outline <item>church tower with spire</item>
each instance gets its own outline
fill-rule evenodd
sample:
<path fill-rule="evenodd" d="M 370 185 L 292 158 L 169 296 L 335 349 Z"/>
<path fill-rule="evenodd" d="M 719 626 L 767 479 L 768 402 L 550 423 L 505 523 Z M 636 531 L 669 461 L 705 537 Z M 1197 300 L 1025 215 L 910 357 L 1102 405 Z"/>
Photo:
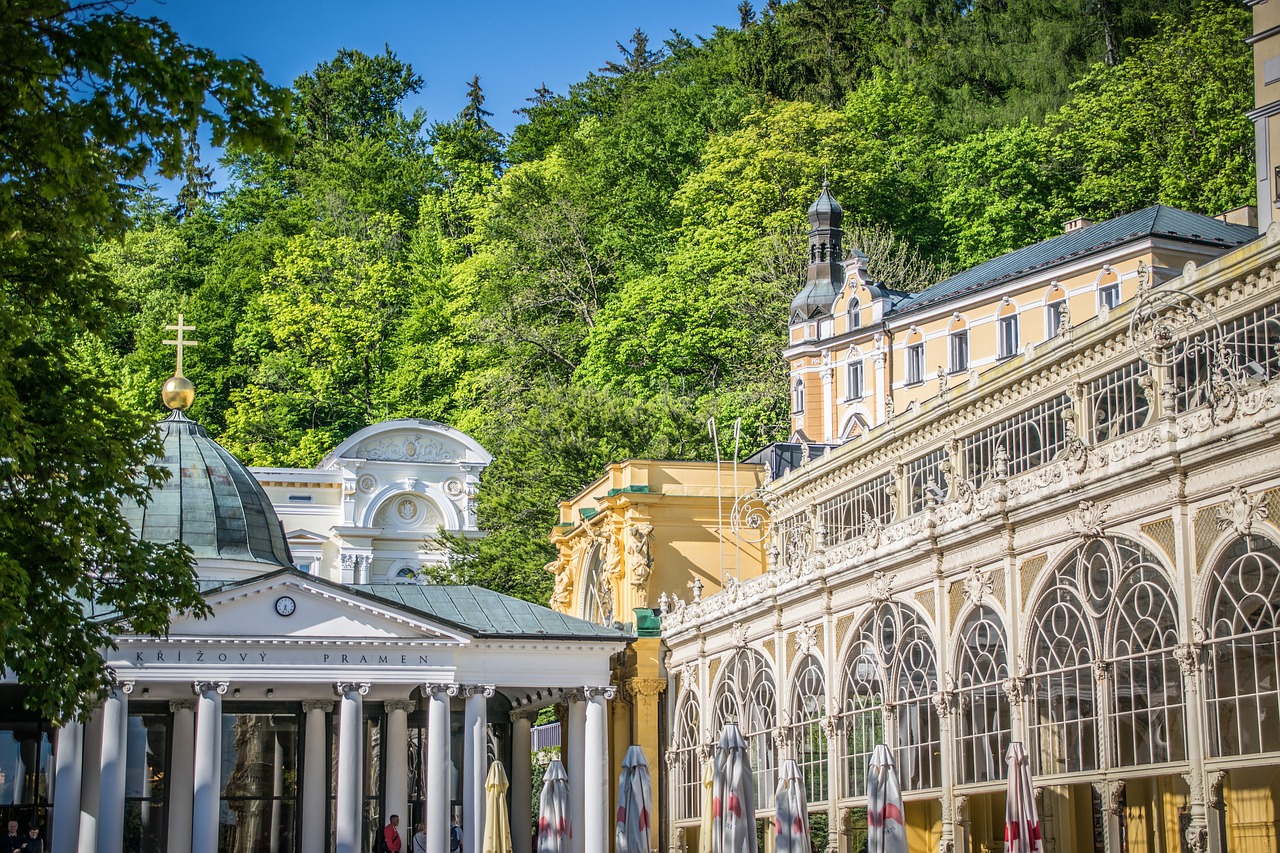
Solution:
<path fill-rule="evenodd" d="M 808 261 L 805 287 L 791 300 L 790 321 L 792 325 L 813 320 L 821 316 L 831 314 L 832 306 L 843 283 L 843 265 L 842 228 L 843 210 L 830 191 L 828 181 L 824 179 L 822 191 L 807 211 L 810 228 L 808 235 Z"/>

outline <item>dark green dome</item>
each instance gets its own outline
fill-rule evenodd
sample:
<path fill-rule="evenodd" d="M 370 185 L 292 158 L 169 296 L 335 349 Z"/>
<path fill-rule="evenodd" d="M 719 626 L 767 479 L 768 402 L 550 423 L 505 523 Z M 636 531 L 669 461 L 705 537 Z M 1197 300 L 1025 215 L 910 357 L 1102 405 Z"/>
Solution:
<path fill-rule="evenodd" d="M 180 541 L 190 547 L 198 561 L 219 560 L 259 563 L 271 567 L 289 567 L 293 564 L 280 520 L 263 488 L 241 462 L 210 438 L 204 428 L 177 409 L 157 426 L 164 446 L 163 456 L 154 463 L 170 472 L 168 480 L 151 490 L 151 500 L 143 507 L 127 501 L 124 509 L 127 518 L 140 539 L 156 542 Z"/>

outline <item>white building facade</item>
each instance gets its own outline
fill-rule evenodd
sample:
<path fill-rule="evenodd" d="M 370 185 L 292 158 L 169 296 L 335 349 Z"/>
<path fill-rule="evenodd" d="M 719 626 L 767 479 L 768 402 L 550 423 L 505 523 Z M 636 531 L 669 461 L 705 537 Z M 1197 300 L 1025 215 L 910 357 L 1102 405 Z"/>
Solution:
<path fill-rule="evenodd" d="M 1157 284 L 1142 264 L 1134 296 L 959 386 L 940 383 L 931 398 L 750 495 L 772 518 L 767 572 L 695 601 L 675 600 L 662 618 L 670 672 L 666 796 L 670 849 L 696 850 L 702 769 L 723 723 L 736 720 L 750 744 L 761 815 L 771 815 L 776 767 L 788 757 L 800 762 L 813 812 L 830 826 L 829 851 L 857 851 L 865 829 L 866 763 L 876 742 L 891 745 L 902 777 L 911 851 L 1001 849 L 1007 748 L 1014 739 L 1028 745 L 1048 851 L 1274 851 L 1280 841 L 1280 365 L 1280 225 L 1263 237 Z"/>

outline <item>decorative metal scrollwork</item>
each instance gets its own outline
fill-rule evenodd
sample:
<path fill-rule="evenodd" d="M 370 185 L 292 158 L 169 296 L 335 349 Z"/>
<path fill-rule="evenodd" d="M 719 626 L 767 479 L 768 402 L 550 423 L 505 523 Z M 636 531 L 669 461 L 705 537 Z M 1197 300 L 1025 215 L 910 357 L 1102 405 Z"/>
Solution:
<path fill-rule="evenodd" d="M 1129 331 L 1130 342 L 1137 354 L 1144 362 L 1157 367 L 1172 367 L 1178 356 L 1178 344 L 1208 346 L 1210 342 L 1222 339 L 1217 318 L 1205 302 L 1194 295 L 1175 289 L 1150 289 L 1142 292 L 1130 318 Z"/>
<path fill-rule="evenodd" d="M 778 501 L 777 495 L 770 491 L 758 488 L 745 493 L 738 498 L 733 505 L 730 518 L 731 530 L 738 539 L 746 543 L 757 544 L 765 541 L 769 537 L 773 511 Z"/>

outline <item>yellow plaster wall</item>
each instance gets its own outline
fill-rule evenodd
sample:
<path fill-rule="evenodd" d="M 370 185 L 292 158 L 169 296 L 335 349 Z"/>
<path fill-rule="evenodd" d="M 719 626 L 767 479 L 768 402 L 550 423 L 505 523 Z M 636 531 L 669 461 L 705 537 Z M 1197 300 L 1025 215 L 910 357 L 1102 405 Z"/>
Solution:
<path fill-rule="evenodd" d="M 1163 776 L 1151 778 L 1128 780 L 1125 786 L 1125 830 L 1129 853 L 1163 853 L 1180 850 L 1179 811 L 1188 805 L 1188 793 L 1185 783 L 1180 777 Z"/>
<path fill-rule="evenodd" d="M 1280 848 L 1280 769 L 1273 765 L 1234 769 L 1229 772 L 1223 787 L 1227 849 L 1233 853 L 1273 853 Z"/>
<path fill-rule="evenodd" d="M 938 844 L 942 835 L 941 802 L 936 800 L 904 802 L 904 816 L 909 852 L 914 853 L 933 853 L 938 850 Z"/>

